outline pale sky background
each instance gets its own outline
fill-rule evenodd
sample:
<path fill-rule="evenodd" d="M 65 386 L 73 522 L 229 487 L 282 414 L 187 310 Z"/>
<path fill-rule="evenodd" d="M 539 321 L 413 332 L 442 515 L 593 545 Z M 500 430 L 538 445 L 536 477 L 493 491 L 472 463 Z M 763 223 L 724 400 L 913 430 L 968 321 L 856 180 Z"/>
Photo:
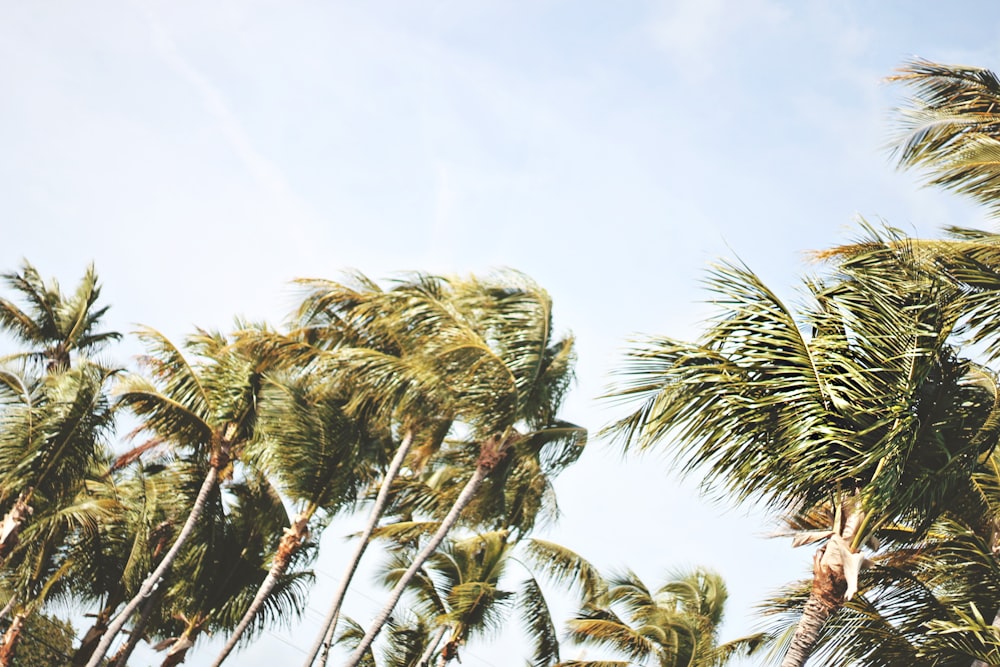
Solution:
<path fill-rule="evenodd" d="M 280 322 L 295 301 L 290 279 L 334 276 L 351 267 L 382 280 L 403 271 L 482 272 L 508 265 L 532 275 L 554 298 L 557 327 L 577 335 L 579 379 L 564 416 L 596 431 L 615 415 L 597 401 L 628 337 L 640 332 L 692 338 L 706 313 L 700 281 L 713 259 L 739 257 L 792 302 L 798 275 L 811 270 L 804 253 L 851 239 L 859 215 L 929 236 L 945 225 L 989 226 L 981 210 L 945 194 L 919 189 L 916 175 L 895 173 L 883 147 L 891 133 L 890 111 L 900 92 L 882 80 L 912 55 L 945 62 L 1000 67 L 1000 6 L 993 2 L 740 0 L 318 2 L 239 0 L 154 2 L 0 1 L 0 270 L 15 270 L 23 257 L 70 288 L 92 260 L 104 281 L 110 325 L 125 331 L 142 322 L 179 339 L 195 326 L 228 328 L 235 315 Z M 721 571 L 731 590 L 726 639 L 755 628 L 754 605 L 777 587 L 809 572 L 812 551 L 763 537 L 774 528 L 766 516 L 700 500 L 692 482 L 681 483 L 661 456 L 627 460 L 595 438 L 585 456 L 557 485 L 564 517 L 542 536 L 576 549 L 604 569 L 629 566 L 653 586 L 672 568 L 701 564 Z M 295 630 L 274 630 L 230 662 L 251 667 L 300 663 L 341 569 L 342 537 L 354 527 L 335 523 L 327 531 L 309 611 Z M 524 664 L 516 631 L 492 644 L 475 643 L 462 652 L 464 667 Z M 347 600 L 346 612 L 366 622 L 376 602 L 359 593 Z M 207 665 L 217 646 L 201 641 L 186 664 Z M 131 340 L 119 352 L 123 360 L 139 350 Z M 146 652 L 133 665 L 157 664 Z"/>

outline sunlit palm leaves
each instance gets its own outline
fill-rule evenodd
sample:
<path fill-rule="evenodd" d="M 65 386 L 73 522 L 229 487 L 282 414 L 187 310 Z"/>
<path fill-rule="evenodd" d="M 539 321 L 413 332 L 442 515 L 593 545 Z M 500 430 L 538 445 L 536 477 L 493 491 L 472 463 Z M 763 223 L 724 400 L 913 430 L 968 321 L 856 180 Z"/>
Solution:
<path fill-rule="evenodd" d="M 860 245 L 868 249 L 840 263 L 830 278 L 805 282 L 806 302 L 797 315 L 745 268 L 726 264 L 714 270 L 708 284 L 721 311 L 696 344 L 655 337 L 634 346 L 612 396 L 639 406 L 610 429 L 627 446 L 667 445 L 683 470 L 705 472 L 705 483 L 741 499 L 760 501 L 782 511 L 802 511 L 830 501 L 854 515 L 854 524 L 844 532 L 846 524 L 834 524 L 834 549 L 860 559 L 859 548 L 882 526 L 899 520 L 925 526 L 947 508 L 947 499 L 965 489 L 980 457 L 998 444 L 997 386 L 992 372 L 960 357 L 952 337 L 963 313 L 959 290 L 948 279 L 927 270 L 901 236 L 868 230 L 872 236 Z M 849 511 L 842 503 L 856 492 L 861 504 Z M 827 551 L 823 567 L 846 567 L 830 557 L 837 554 Z M 834 589 L 825 609 L 839 596 Z"/>
<path fill-rule="evenodd" d="M 604 665 L 640 664 L 661 667 L 704 667 L 721 665 L 734 656 L 753 654 L 763 643 L 764 635 L 755 635 L 723 644 L 718 643 L 718 630 L 728 595 L 723 580 L 716 574 L 703 569 L 675 575 L 656 591 L 652 591 L 632 572 L 617 574 L 608 579 L 606 592 L 588 601 L 575 618 L 569 621 L 568 638 L 581 645 L 600 647 L 628 659 L 622 662 L 577 660 L 560 662 L 558 667 L 600 667 Z"/>
<path fill-rule="evenodd" d="M 941 64 L 923 60 L 915 60 L 905 64 L 890 80 L 904 83 L 914 96 L 907 100 L 897 114 L 900 131 L 893 143 L 896 156 L 902 166 L 925 172 L 927 184 L 944 187 L 972 197 L 989 208 L 994 215 L 1000 212 L 1000 81 L 994 73 L 984 68 Z"/>

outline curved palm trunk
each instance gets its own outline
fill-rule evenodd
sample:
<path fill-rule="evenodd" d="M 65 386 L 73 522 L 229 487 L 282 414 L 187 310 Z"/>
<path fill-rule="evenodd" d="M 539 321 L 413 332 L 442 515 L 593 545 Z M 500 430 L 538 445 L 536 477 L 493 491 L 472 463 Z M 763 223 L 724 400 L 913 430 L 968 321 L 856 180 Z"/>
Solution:
<path fill-rule="evenodd" d="M 97 648 L 85 667 L 98 667 L 105 656 L 111 644 L 129 618 L 144 600 L 151 595 L 158 582 L 165 574 L 192 533 L 203 512 L 209 496 L 217 484 L 220 469 L 228 463 L 230 445 L 224 441 L 218 456 L 213 457 L 212 464 L 202 484 L 195 502 L 183 527 L 172 546 L 158 566 L 144 581 L 139 591 L 129 602 L 109 626 Z"/>
<path fill-rule="evenodd" d="M 15 615 L 10 626 L 3 636 L 3 642 L 0 646 L 0 667 L 10 667 L 14 657 L 15 650 L 22 633 L 23 628 L 27 615 L 22 613 Z"/>
<path fill-rule="evenodd" d="M 361 535 L 346 571 L 337 588 L 329 611 L 323 622 L 319 635 L 311 648 L 304 667 L 311 667 L 322 647 L 324 653 L 319 665 L 325 666 L 339 613 L 344 597 L 372 535 L 388 503 L 389 491 L 412 445 L 414 434 L 409 429 L 398 447 L 382 481 L 367 523 Z"/>
<path fill-rule="evenodd" d="M 285 573 L 293 557 L 299 550 L 308 537 L 308 523 L 314 512 L 314 508 L 300 514 L 295 518 L 290 527 L 285 530 L 266 579 L 262 583 L 252 603 L 231 635 L 225 646 L 212 664 L 212 667 L 219 667 L 232 651 L 277 584 L 281 576 Z"/>
<path fill-rule="evenodd" d="M 418 667 L 430 667 L 431 660 L 433 655 L 448 629 L 448 625 L 442 625 L 437 631 L 427 648 L 421 656 L 418 662 Z"/>
<path fill-rule="evenodd" d="M 416 557 L 391 591 L 388 601 L 373 621 L 371 626 L 344 667 L 357 667 L 366 652 L 389 618 L 403 592 L 423 564 L 434 552 L 457 521 L 461 513 L 474 497 L 490 472 L 506 453 L 510 440 L 491 439 L 483 443 L 478 463 L 475 471 L 462 490 L 436 532 Z"/>
<path fill-rule="evenodd" d="M 165 592 L 163 587 L 158 587 L 150 597 L 144 601 L 139 618 L 133 626 L 128 640 L 111 659 L 112 667 L 127 667 L 128 661 L 139 642 L 143 637 L 147 625 L 154 611 Z"/>

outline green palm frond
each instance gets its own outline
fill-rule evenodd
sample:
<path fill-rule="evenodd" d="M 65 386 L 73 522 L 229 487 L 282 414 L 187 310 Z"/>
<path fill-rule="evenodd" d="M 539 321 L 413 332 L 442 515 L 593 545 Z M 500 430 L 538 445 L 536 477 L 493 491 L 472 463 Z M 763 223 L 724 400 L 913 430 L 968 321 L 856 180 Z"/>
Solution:
<path fill-rule="evenodd" d="M 579 593 L 584 602 L 592 601 L 597 602 L 601 601 L 607 593 L 608 585 L 604 578 L 594 566 L 574 551 L 556 543 L 535 538 L 530 538 L 523 541 L 527 561 L 538 571 L 554 583 L 573 586 Z"/>
<path fill-rule="evenodd" d="M 531 666 L 536 667 L 546 667 L 559 662 L 559 643 L 557 633 L 548 604 L 536 579 L 532 577 L 522 583 L 515 605 L 520 609 L 521 620 L 533 649 Z"/>
<path fill-rule="evenodd" d="M 986 205 L 992 213 L 997 214 L 1000 189 L 1000 111 L 1000 81 L 993 72 L 983 68 L 940 64 L 924 60 L 914 60 L 903 65 L 899 74 L 889 79 L 907 86 L 914 94 L 898 112 L 900 131 L 892 144 L 894 154 L 901 166 L 925 171 L 927 184 L 944 187 L 969 196 Z"/>

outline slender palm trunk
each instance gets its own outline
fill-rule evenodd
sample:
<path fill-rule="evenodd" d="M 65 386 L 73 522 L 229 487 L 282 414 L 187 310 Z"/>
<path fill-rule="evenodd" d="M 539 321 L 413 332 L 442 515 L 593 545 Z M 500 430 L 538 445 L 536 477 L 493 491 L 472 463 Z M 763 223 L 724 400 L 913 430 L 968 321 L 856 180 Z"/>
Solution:
<path fill-rule="evenodd" d="M 70 663 L 71 667 L 83 667 L 95 650 L 101 638 L 106 631 L 111 617 L 115 610 L 121 602 L 122 593 L 110 595 L 108 602 L 98 614 L 94 623 L 84 636 Z"/>
<path fill-rule="evenodd" d="M 296 516 L 290 527 L 285 529 L 277 551 L 273 559 L 271 568 L 266 578 L 260 587 L 252 603 L 231 635 L 225 646 L 210 667 L 219 667 L 236 646 L 239 640 L 272 592 L 281 576 L 285 573 L 293 557 L 299 550 L 308 537 L 308 523 L 315 509 L 311 509 Z"/>
<path fill-rule="evenodd" d="M 509 442 L 491 439 L 483 443 L 476 469 L 456 499 L 453 505 L 430 540 L 418 554 L 391 592 L 388 601 L 373 621 L 371 626 L 347 662 L 345 667 L 357 667 L 377 635 L 388 620 L 403 592 L 423 564 L 434 552 L 457 521 L 461 513 L 472 500 L 490 472 L 506 453 Z"/>
<path fill-rule="evenodd" d="M 165 593 L 164 587 L 158 587 L 151 596 L 144 601 L 139 618 L 133 626 L 128 641 L 124 643 L 111 660 L 112 667 L 127 667 L 128 661 L 139 642 L 143 637 L 146 627 L 153 613 Z"/>
<path fill-rule="evenodd" d="M 13 610 L 16 605 L 17 600 L 16 595 L 12 595 L 10 599 L 6 605 L 0 611 L 0 619 L 7 618 Z"/>
<path fill-rule="evenodd" d="M 104 658 L 112 643 L 122 628 L 144 599 L 151 595 L 158 583 L 165 574 L 192 533 L 204 510 L 209 496 L 217 484 L 220 469 L 228 464 L 229 444 L 224 442 L 219 455 L 215 457 L 202 485 L 196 500 L 182 529 L 171 548 L 157 567 L 143 583 L 139 591 L 111 623 L 86 667 L 98 667 Z"/>
<path fill-rule="evenodd" d="M 20 613 L 15 615 L 10 626 L 5 633 L 3 637 L 3 642 L 0 646 L 0 667 L 10 667 L 12 664 L 16 647 L 21 635 L 26 617 L 26 614 Z"/>
<path fill-rule="evenodd" d="M 366 525 L 360 537 L 346 571 L 338 585 L 329 611 L 323 622 L 319 635 L 311 648 L 304 667 L 311 667 L 322 647 L 325 652 L 319 664 L 325 666 L 341 606 L 347 590 L 374 531 L 388 503 L 389 492 L 412 445 L 414 435 L 412 430 L 408 430 L 396 451 L 382 481 Z"/>
<path fill-rule="evenodd" d="M 421 656 L 418 662 L 418 667 L 430 667 L 430 663 L 434 653 L 448 629 L 448 625 L 442 625 L 435 633 L 427 648 Z"/>

